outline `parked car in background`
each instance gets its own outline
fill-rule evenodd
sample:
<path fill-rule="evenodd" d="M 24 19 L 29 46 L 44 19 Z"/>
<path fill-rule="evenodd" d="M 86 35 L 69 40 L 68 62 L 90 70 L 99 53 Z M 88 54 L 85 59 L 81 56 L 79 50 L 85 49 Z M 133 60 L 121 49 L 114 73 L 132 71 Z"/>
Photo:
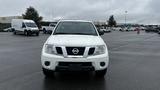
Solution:
<path fill-rule="evenodd" d="M 106 29 L 100 29 L 101 32 L 105 32 Z"/>
<path fill-rule="evenodd" d="M 122 29 L 121 27 L 119 31 L 133 31 L 137 28 L 135 27 L 122 27 Z"/>
<path fill-rule="evenodd" d="M 154 31 L 152 29 L 154 28 L 150 27 L 146 27 L 146 28 L 145 32 L 149 32 Z"/>
<path fill-rule="evenodd" d="M 10 27 L 11 28 L 6 28 L 2 30 L 5 32 L 12 32 L 12 28 Z"/>
<path fill-rule="evenodd" d="M 123 28 L 119 27 L 114 27 L 113 29 L 116 31 L 119 31 Z"/>
<path fill-rule="evenodd" d="M 105 33 L 109 33 L 113 31 L 113 28 L 106 28 L 105 31 Z"/>
<path fill-rule="evenodd" d="M 131 27 L 130 26 L 129 31 L 135 31 L 136 29 L 136 27 Z"/>
<path fill-rule="evenodd" d="M 102 31 L 106 33 L 110 33 L 112 31 L 108 28 L 104 29 L 100 29 L 100 31 Z"/>
<path fill-rule="evenodd" d="M 124 31 L 134 31 L 135 29 L 135 27 L 124 27 L 124 29 L 123 27 Z"/>
<path fill-rule="evenodd" d="M 105 33 L 110 33 L 111 31 L 111 29 L 105 29 Z"/>
<path fill-rule="evenodd" d="M 101 37 L 93 23 L 89 21 L 75 20 L 61 20 L 57 25 L 53 33 L 47 40 L 44 44 L 42 51 L 41 57 L 41 61 L 43 72 L 46 77 L 55 75 L 54 74 L 54 72 L 62 72 L 85 71 L 89 72 L 91 71 L 95 71 L 97 77 L 104 77 L 105 73 L 106 74 L 109 62 L 109 58 L 107 46 Z"/>
<path fill-rule="evenodd" d="M 122 27 L 122 30 L 120 31 L 129 31 L 128 28 L 129 27 Z"/>
<path fill-rule="evenodd" d="M 156 27 L 155 30 L 156 28 L 156 33 L 160 34 L 160 27 Z"/>
<path fill-rule="evenodd" d="M 159 28 L 157 27 L 153 27 L 149 26 L 151 27 L 147 27 L 145 31 L 148 32 L 158 32 L 159 30 Z"/>
<path fill-rule="evenodd" d="M 54 29 L 54 26 L 55 28 L 56 24 L 52 23 L 50 24 L 48 25 L 50 26 L 42 26 L 43 33 L 45 34 L 49 33 L 47 34 L 51 34 Z"/>
<path fill-rule="evenodd" d="M 118 30 L 122 32 L 124 31 L 123 27 Z"/>
<path fill-rule="evenodd" d="M 160 34 L 160 30 L 159 29 L 158 34 Z"/>
<path fill-rule="evenodd" d="M 15 35 L 18 34 L 23 34 L 27 36 L 29 35 L 36 34 L 36 36 L 39 36 L 39 30 L 36 24 L 33 20 L 19 19 L 13 19 L 11 25 L 13 27 L 11 27 L 13 31 L 13 32 Z"/>
<path fill-rule="evenodd" d="M 142 30 L 146 30 L 146 27 L 142 26 L 139 28 Z"/>
<path fill-rule="evenodd" d="M 160 34 L 160 30 L 159 29 L 158 34 Z"/>
<path fill-rule="evenodd" d="M 156 30 L 154 31 L 158 33 L 160 31 L 160 27 L 156 27 L 155 29 Z"/>

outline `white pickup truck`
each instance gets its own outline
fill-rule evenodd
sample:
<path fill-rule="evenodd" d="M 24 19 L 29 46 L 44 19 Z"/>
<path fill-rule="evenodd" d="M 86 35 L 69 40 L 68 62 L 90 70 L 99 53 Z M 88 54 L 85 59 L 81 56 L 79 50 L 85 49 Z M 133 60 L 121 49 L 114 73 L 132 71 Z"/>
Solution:
<path fill-rule="evenodd" d="M 99 36 L 103 34 L 104 33 L 99 31 L 99 34 L 93 23 L 89 21 L 75 20 L 61 20 L 57 25 L 53 31 L 53 32 L 44 44 L 42 51 L 41 58 L 41 59 L 43 70 L 44 75 L 48 77 L 49 76 L 54 76 L 54 72 L 69 71 L 67 72 L 82 71 L 94 71 L 96 72 L 96 76 L 101 77 L 102 77 L 106 74 L 109 62 L 109 58 L 107 46 L 101 37 Z"/>
<path fill-rule="evenodd" d="M 53 30 L 56 25 L 54 23 L 50 23 L 52 24 L 49 24 L 49 26 L 42 26 L 43 33 L 46 34 L 48 33 L 51 34 Z"/>

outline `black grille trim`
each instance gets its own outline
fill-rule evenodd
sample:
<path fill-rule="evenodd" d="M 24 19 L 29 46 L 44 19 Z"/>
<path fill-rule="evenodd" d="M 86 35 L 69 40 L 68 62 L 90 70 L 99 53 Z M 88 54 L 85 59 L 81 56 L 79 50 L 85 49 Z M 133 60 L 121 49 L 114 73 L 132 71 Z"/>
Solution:
<path fill-rule="evenodd" d="M 89 49 L 88 55 L 93 55 L 95 51 L 95 48 L 93 47 Z"/>
<path fill-rule="evenodd" d="M 62 48 L 60 47 L 56 47 L 57 54 L 63 54 Z"/>

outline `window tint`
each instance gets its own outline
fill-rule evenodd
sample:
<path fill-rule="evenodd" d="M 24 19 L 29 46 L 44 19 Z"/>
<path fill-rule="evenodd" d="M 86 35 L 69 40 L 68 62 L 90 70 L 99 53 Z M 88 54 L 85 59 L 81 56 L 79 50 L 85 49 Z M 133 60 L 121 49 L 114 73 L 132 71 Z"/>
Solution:
<path fill-rule="evenodd" d="M 26 27 L 24 23 L 22 23 L 22 28 L 25 28 Z"/>
<path fill-rule="evenodd" d="M 27 27 L 36 27 L 38 26 L 34 23 L 25 23 Z"/>
<path fill-rule="evenodd" d="M 97 35 L 97 33 L 93 24 L 88 22 L 60 22 L 54 33 L 55 34 L 80 34 L 93 35 Z"/>

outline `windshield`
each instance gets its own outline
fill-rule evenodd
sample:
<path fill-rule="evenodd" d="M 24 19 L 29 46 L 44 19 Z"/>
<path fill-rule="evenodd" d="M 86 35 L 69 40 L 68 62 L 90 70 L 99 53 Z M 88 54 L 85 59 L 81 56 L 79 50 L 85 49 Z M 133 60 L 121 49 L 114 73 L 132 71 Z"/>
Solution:
<path fill-rule="evenodd" d="M 95 28 L 93 24 L 88 22 L 60 22 L 54 32 L 54 36 L 56 34 L 72 34 L 87 35 L 97 35 L 97 33 Z"/>
<path fill-rule="evenodd" d="M 26 23 L 24 24 L 28 27 L 36 27 L 38 26 L 34 23 Z"/>

